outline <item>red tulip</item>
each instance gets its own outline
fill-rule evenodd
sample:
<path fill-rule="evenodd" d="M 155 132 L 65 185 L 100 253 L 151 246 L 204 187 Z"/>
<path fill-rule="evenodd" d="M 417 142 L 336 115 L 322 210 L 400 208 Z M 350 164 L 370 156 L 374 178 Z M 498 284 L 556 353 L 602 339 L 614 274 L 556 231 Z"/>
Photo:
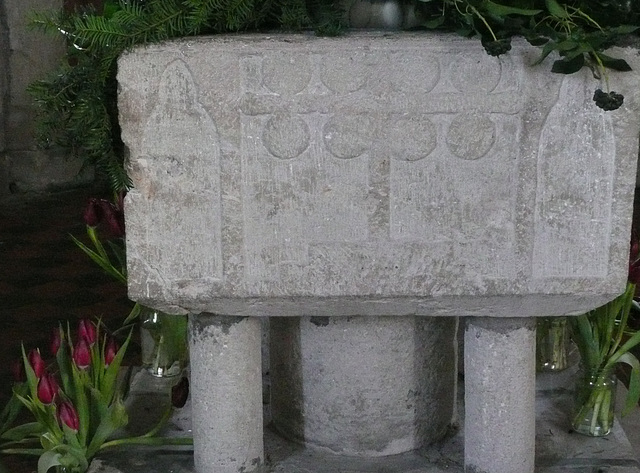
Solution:
<path fill-rule="evenodd" d="M 61 427 L 65 425 L 71 429 L 76 433 L 79 429 L 79 418 L 76 410 L 72 404 L 68 401 L 64 401 L 58 405 L 57 410 L 57 415 L 58 421 Z"/>
<path fill-rule="evenodd" d="M 101 207 L 105 221 L 110 232 L 114 237 L 119 238 L 125 236 L 125 227 L 124 214 L 123 210 L 107 200 L 101 200 Z"/>
<path fill-rule="evenodd" d="M 26 378 L 23 361 L 21 359 L 17 359 L 12 363 L 10 367 L 13 379 L 16 383 L 25 382 Z"/>
<path fill-rule="evenodd" d="M 90 366 L 91 362 L 91 356 L 88 344 L 84 338 L 80 338 L 77 343 L 73 350 L 73 360 L 77 367 L 81 369 L 86 369 Z"/>
<path fill-rule="evenodd" d="M 78 332 L 79 338 L 84 340 L 89 346 L 93 346 L 96 340 L 96 327 L 92 322 L 87 319 L 80 319 L 78 326 Z"/>
<path fill-rule="evenodd" d="M 105 349 L 104 357 L 105 367 L 108 367 L 113 361 L 118 351 L 118 347 L 113 337 L 109 337 Z"/>
<path fill-rule="evenodd" d="M 38 349 L 32 349 L 28 356 L 28 360 L 37 378 L 41 378 L 45 372 L 45 364 L 42 358 Z"/>
<path fill-rule="evenodd" d="M 44 404 L 48 405 L 53 403 L 58 392 L 59 388 L 58 384 L 54 376 L 49 373 L 45 373 L 40 379 L 37 388 L 37 395 L 39 400 Z"/>
<path fill-rule="evenodd" d="M 59 326 L 53 329 L 51 335 L 50 346 L 50 350 L 53 356 L 55 357 L 61 345 L 62 337 L 63 335 L 62 330 Z"/>
<path fill-rule="evenodd" d="M 91 227 L 95 227 L 101 222 L 103 215 L 102 209 L 100 205 L 99 200 L 95 198 L 90 198 L 88 204 L 84 211 L 83 215 L 83 219 L 86 225 Z"/>

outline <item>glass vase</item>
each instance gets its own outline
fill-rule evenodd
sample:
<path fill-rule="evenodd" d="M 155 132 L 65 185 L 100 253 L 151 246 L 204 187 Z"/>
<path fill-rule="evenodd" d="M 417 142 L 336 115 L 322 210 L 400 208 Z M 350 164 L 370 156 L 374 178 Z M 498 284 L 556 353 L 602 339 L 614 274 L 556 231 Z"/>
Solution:
<path fill-rule="evenodd" d="M 609 434 L 613 425 L 616 387 L 617 381 L 612 369 L 593 372 L 581 371 L 576 380 L 574 399 L 574 410 L 572 426 L 574 431 L 588 436 L 599 437 Z"/>
<path fill-rule="evenodd" d="M 172 377 L 181 374 L 188 361 L 187 324 L 187 315 L 168 314 L 161 311 L 149 308 L 142 308 L 140 315 L 140 322 L 142 367 L 155 377 Z"/>
<path fill-rule="evenodd" d="M 560 371 L 566 369 L 568 365 L 567 359 L 569 348 L 569 331 L 567 317 L 540 317 L 537 322 L 536 343 L 536 367 L 537 371 Z"/>

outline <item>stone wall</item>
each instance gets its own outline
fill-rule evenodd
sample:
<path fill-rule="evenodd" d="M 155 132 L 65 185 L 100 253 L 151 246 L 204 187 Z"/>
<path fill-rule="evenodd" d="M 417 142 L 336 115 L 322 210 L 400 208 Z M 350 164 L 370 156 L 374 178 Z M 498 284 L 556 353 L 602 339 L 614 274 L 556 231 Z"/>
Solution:
<path fill-rule="evenodd" d="M 33 101 L 26 91 L 27 85 L 33 81 L 42 78 L 57 65 L 63 53 L 64 44 L 61 39 L 53 38 L 31 28 L 27 25 L 27 15 L 32 10 L 51 10 L 60 8 L 62 0 L 28 0 L 22 1 L 0 0 L 0 111 L 2 118 L 0 124 L 0 195 L 18 192 L 39 191 L 68 186 L 92 179 L 91 174 L 78 175 L 82 164 L 79 160 L 69 159 L 63 150 L 58 149 L 44 150 L 38 148 L 35 139 L 35 111 Z"/>
<path fill-rule="evenodd" d="M 5 120 L 6 96 L 8 92 L 8 84 L 9 38 L 9 33 L 6 13 L 3 2 L 0 2 L 0 153 L 4 152 L 6 145 L 5 126 L 4 124 Z"/>

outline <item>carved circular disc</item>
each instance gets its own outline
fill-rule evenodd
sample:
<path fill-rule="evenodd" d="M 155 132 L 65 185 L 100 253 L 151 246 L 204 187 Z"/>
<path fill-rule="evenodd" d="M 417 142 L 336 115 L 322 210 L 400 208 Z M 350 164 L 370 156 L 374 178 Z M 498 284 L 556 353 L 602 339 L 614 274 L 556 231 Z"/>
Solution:
<path fill-rule="evenodd" d="M 383 134 L 383 145 L 389 156 L 398 160 L 409 161 L 416 161 L 427 157 L 435 149 L 437 142 L 437 130 L 433 123 L 425 116 L 415 116 L 411 117 L 403 117 L 388 124 L 386 129 Z"/>
<path fill-rule="evenodd" d="M 323 128 L 323 139 L 326 146 L 330 153 L 339 158 L 348 159 L 358 157 L 368 150 L 373 139 L 374 127 L 372 119 L 365 115 L 353 115 L 351 116 L 340 116 L 330 118 Z"/>
<path fill-rule="evenodd" d="M 496 130 L 495 125 L 491 119 L 486 115 L 473 114 L 469 115 L 465 115 L 459 114 L 452 122 L 449 127 L 446 139 L 447 144 L 451 152 L 458 157 L 467 160 L 473 160 L 481 158 L 489 152 L 493 146 L 496 136 Z"/>
<path fill-rule="evenodd" d="M 263 82 L 271 91 L 281 94 L 293 94 L 298 93 L 306 88 L 311 78 L 311 67 L 308 55 L 296 54 L 289 54 L 281 56 L 265 58 L 262 66 Z"/>
<path fill-rule="evenodd" d="M 308 148 L 310 141 L 310 133 L 307 123 L 299 117 L 284 115 L 275 115 L 268 120 L 263 133 L 263 142 L 268 151 L 274 156 L 281 159 L 292 159 L 298 156 Z"/>

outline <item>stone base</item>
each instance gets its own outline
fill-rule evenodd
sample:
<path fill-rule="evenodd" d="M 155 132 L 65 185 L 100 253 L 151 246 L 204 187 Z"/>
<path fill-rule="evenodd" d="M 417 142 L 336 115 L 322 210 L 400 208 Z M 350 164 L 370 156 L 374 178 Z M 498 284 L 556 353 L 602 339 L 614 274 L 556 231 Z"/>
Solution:
<path fill-rule="evenodd" d="M 579 473 L 595 471 L 606 471 L 610 473 L 640 473 L 640 408 L 621 420 L 618 416 L 611 434 L 603 438 L 593 438 L 569 433 L 570 425 L 567 410 L 571 402 L 570 390 L 575 372 L 575 367 L 561 373 L 538 375 L 536 397 L 536 473 Z M 337 472 L 362 473 L 461 473 L 465 470 L 463 454 L 464 432 L 462 428 L 447 439 L 419 452 L 370 459 L 333 455 L 309 450 L 284 440 L 267 427 L 265 433 L 266 473 L 333 473 Z M 89 473 L 194 473 L 193 450 L 187 447 L 155 448 L 138 448 L 126 447 L 119 450 L 110 450 L 92 463 Z M 147 376 L 138 376 L 132 391 L 132 400 L 138 406 L 146 403 L 148 408 L 136 408 L 136 417 L 159 415 L 161 411 L 150 408 L 158 401 L 145 390 L 139 391 L 141 386 L 149 387 Z M 181 423 L 189 407 L 188 403 L 179 416 L 181 425 L 170 425 L 167 435 L 185 434 Z M 464 392 L 460 381 L 458 408 L 462 426 Z M 627 390 L 619 383 L 618 399 L 624 399 Z"/>
<path fill-rule="evenodd" d="M 274 428 L 286 437 L 309 447 L 336 454 L 378 457 L 412 451 L 440 439 L 454 420 L 456 380 L 457 318 L 411 317 L 305 317 L 295 318 L 275 317 L 271 319 L 271 403 Z"/>

